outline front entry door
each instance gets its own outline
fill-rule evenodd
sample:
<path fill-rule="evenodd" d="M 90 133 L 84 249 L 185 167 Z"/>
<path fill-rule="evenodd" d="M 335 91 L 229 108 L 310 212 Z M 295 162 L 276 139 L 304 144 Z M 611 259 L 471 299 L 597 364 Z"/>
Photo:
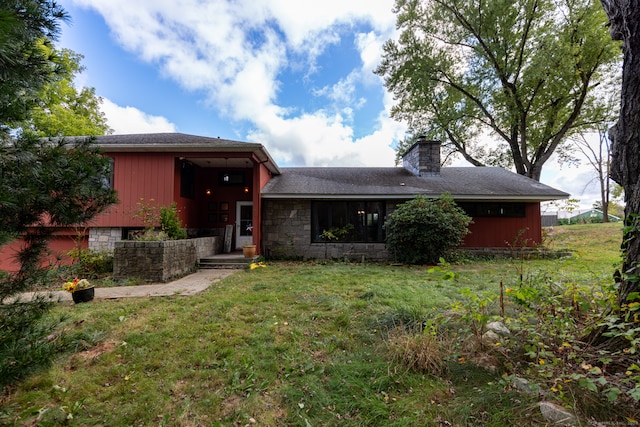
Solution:
<path fill-rule="evenodd" d="M 253 225 L 252 222 L 252 207 L 253 203 L 249 201 L 238 201 L 236 207 L 236 249 L 241 249 L 246 244 L 252 244 Z"/>

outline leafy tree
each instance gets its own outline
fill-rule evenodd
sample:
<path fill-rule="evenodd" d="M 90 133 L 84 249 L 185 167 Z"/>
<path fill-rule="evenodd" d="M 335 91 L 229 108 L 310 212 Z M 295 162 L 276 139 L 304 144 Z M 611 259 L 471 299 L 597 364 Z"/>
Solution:
<path fill-rule="evenodd" d="M 39 103 L 30 112 L 28 120 L 21 123 L 22 131 L 31 132 L 42 137 L 67 136 L 90 136 L 103 135 L 111 132 L 104 114 L 100 110 L 101 98 L 96 96 L 94 88 L 83 88 L 79 90 L 74 87 L 73 82 L 74 78 L 85 69 L 81 65 L 82 56 L 68 49 L 63 49 L 52 54 L 57 59 L 60 70 L 51 82 L 44 85 L 39 92 Z"/>
<path fill-rule="evenodd" d="M 397 25 L 400 31 L 399 40 L 385 43 L 383 58 L 375 73 L 385 77 L 385 85 L 395 96 L 397 103 L 392 110 L 392 117 L 407 122 L 415 134 L 424 133 L 428 139 L 440 139 L 447 149 L 459 153 L 473 165 L 514 166 L 517 173 L 539 180 L 543 166 L 555 151 L 562 148 L 565 139 L 578 131 L 608 120 L 610 115 L 594 88 L 611 84 L 605 79 L 619 58 L 619 47 L 606 34 L 606 17 L 596 0 L 428 0 L 396 0 Z M 490 135 L 497 138 L 497 144 L 484 143 Z"/>
<path fill-rule="evenodd" d="M 51 43 L 58 34 L 60 22 L 67 19 L 66 12 L 55 1 L 39 0 L 10 0 L 0 2 L 0 132 L 5 133 L 18 122 L 25 119 L 33 106 L 37 104 L 40 90 L 58 71 L 54 50 L 50 49 Z"/>
<path fill-rule="evenodd" d="M 628 307 L 640 299 L 640 37 L 640 10 L 637 0 L 600 0 L 609 19 L 611 39 L 622 41 L 623 53 L 623 60 L 620 113 L 616 125 L 610 129 L 610 137 L 612 141 L 612 155 L 611 178 L 623 187 L 625 198 L 625 225 L 622 246 L 624 257 L 618 291 L 618 303 L 620 307 Z"/>
<path fill-rule="evenodd" d="M 389 216 L 384 226 L 386 231 L 386 247 L 390 254 L 398 261 L 411 264 L 434 264 L 463 242 L 464 236 L 469 232 L 467 227 L 472 220 L 455 203 L 450 195 L 444 195 L 436 199 L 430 199 L 419 194 L 416 198 L 399 205 Z"/>

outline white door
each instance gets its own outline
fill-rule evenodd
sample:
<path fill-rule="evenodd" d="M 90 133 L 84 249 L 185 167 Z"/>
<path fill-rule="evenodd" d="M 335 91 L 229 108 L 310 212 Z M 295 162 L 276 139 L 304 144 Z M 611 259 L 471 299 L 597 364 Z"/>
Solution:
<path fill-rule="evenodd" d="M 236 249 L 241 249 L 246 244 L 251 244 L 252 242 L 253 227 L 252 220 L 253 222 L 252 213 L 252 202 L 248 201 L 238 201 L 236 207 Z"/>

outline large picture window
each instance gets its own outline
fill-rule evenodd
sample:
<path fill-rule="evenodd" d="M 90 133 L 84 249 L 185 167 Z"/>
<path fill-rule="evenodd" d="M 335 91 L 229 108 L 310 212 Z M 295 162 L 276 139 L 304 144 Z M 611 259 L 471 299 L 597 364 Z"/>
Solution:
<path fill-rule="evenodd" d="M 384 242 L 383 226 L 385 214 L 385 203 L 381 201 L 318 201 L 312 203 L 312 242 L 316 243 L 323 242 L 322 233 L 330 231 L 341 236 L 339 241 L 348 242 Z"/>
<path fill-rule="evenodd" d="M 499 203 L 479 202 L 475 203 L 467 202 L 460 202 L 462 203 L 457 203 L 459 207 L 463 209 L 468 216 L 473 217 L 525 217 L 526 214 L 525 203 L 513 203 L 505 202 Z"/>

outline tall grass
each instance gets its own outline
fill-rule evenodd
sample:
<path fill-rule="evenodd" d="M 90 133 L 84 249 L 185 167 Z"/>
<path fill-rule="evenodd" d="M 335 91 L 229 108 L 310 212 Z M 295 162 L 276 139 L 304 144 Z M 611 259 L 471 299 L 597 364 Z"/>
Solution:
<path fill-rule="evenodd" d="M 373 264 L 269 263 L 266 268 L 238 272 L 196 296 L 92 301 L 87 304 L 57 306 L 52 315 L 66 314 L 70 318 L 61 327 L 67 339 L 76 340 L 76 351 L 65 354 L 48 371 L 31 376 L 2 397 L 0 420 L 1 425 L 82 425 L 227 426 L 243 425 L 298 426 L 341 425 L 364 426 L 451 425 L 540 425 L 541 421 L 532 397 L 504 388 L 499 374 L 461 361 L 456 354 L 437 354 L 443 347 L 413 340 L 391 345 L 402 336 L 397 328 L 410 327 L 428 333 L 428 321 L 462 299 L 460 290 L 498 295 L 500 283 L 516 281 L 521 270 L 527 275 L 537 270 L 568 277 L 584 286 L 596 286 L 610 278 L 617 256 L 619 225 L 591 225 L 556 228 L 548 245 L 572 249 L 575 256 L 569 259 L 524 261 L 516 260 L 467 261 L 451 266 L 458 279 L 446 280 L 426 267 L 403 267 Z M 409 367 L 402 359 L 417 349 L 423 357 L 419 366 Z M 592 235 L 598 235 L 598 244 L 591 244 Z"/>

